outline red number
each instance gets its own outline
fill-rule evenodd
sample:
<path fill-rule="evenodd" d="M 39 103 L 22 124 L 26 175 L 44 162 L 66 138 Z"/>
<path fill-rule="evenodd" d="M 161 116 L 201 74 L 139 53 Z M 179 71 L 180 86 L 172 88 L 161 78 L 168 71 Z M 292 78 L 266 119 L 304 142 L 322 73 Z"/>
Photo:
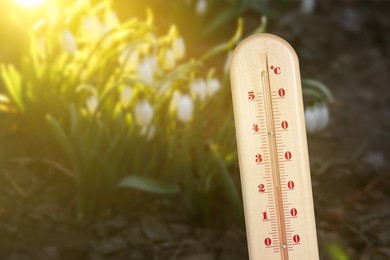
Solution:
<path fill-rule="evenodd" d="M 295 243 L 299 243 L 300 241 L 300 236 L 299 235 L 295 235 L 293 236 L 293 240 Z"/>
<path fill-rule="evenodd" d="M 267 237 L 264 241 L 265 244 L 268 248 L 272 243 L 271 239 Z"/>
<path fill-rule="evenodd" d="M 256 96 L 255 97 L 254 91 L 250 91 L 249 93 L 248 91 L 248 99 L 250 100 L 254 100 Z"/>
<path fill-rule="evenodd" d="M 290 190 L 294 189 L 295 185 L 296 184 L 292 181 L 289 181 L 287 184 L 287 185 Z"/>
<path fill-rule="evenodd" d="M 265 192 L 265 185 L 263 184 L 259 184 L 258 186 L 259 192 Z"/>
<path fill-rule="evenodd" d="M 282 88 L 281 88 L 278 90 L 278 94 L 280 97 L 284 97 L 285 95 L 285 90 Z"/>
<path fill-rule="evenodd" d="M 255 132 L 259 132 L 259 128 L 258 124 L 253 124 L 253 131 Z"/>
<path fill-rule="evenodd" d="M 296 217 L 297 215 L 297 209 L 296 208 L 292 208 L 290 211 L 291 216 Z"/>
<path fill-rule="evenodd" d="M 281 126 L 283 129 L 287 129 L 288 127 L 288 122 L 287 121 L 283 121 L 281 124 Z"/>
<path fill-rule="evenodd" d="M 262 155 L 260 154 L 256 154 L 256 161 L 257 163 L 261 163 L 263 160 Z"/>
<path fill-rule="evenodd" d="M 263 212 L 263 220 L 268 220 L 267 216 L 267 212 Z"/>
<path fill-rule="evenodd" d="M 291 152 L 287 151 L 285 154 L 285 158 L 288 160 L 289 160 L 293 157 L 292 156 Z"/>

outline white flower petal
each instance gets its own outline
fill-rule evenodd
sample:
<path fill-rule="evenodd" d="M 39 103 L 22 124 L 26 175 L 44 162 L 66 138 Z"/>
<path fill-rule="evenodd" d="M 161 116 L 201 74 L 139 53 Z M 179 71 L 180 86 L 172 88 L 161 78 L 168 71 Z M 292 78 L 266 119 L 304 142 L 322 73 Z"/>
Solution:
<path fill-rule="evenodd" d="M 207 84 L 207 94 L 210 98 L 211 97 L 220 89 L 221 85 L 221 84 L 218 79 L 208 79 Z"/>
<path fill-rule="evenodd" d="M 179 37 L 173 42 L 172 47 L 175 57 L 178 60 L 184 58 L 186 50 L 185 47 L 185 43 L 183 38 Z"/>
<path fill-rule="evenodd" d="M 75 39 L 73 35 L 70 30 L 67 30 L 63 31 L 60 38 L 60 42 L 63 49 L 68 53 L 73 55 L 77 50 L 77 47 Z"/>
<path fill-rule="evenodd" d="M 207 86 L 204 80 L 200 79 L 193 81 L 190 86 L 191 92 L 194 98 L 198 99 L 203 102 L 205 100 L 207 93 Z"/>
<path fill-rule="evenodd" d="M 177 116 L 178 120 L 184 123 L 185 123 L 189 122 L 192 118 L 194 107 L 193 102 L 190 96 L 188 95 L 182 95 L 178 98 L 177 103 Z"/>
<path fill-rule="evenodd" d="M 153 118 L 154 112 L 152 107 L 149 102 L 145 101 L 141 101 L 135 105 L 135 119 L 137 124 L 142 127 L 147 127 L 151 122 Z"/>
<path fill-rule="evenodd" d="M 85 16 L 83 20 L 82 21 L 82 32 L 84 39 L 88 42 L 93 42 L 99 40 L 102 35 L 102 30 L 100 22 L 97 16 Z"/>
<path fill-rule="evenodd" d="M 312 134 L 316 132 L 318 128 L 317 126 L 318 124 L 317 108 L 314 106 L 312 106 L 305 109 L 305 115 L 306 131 L 310 134 Z"/>
<path fill-rule="evenodd" d="M 196 5 L 196 13 L 199 15 L 203 15 L 207 10 L 207 0 L 198 0 L 197 4 Z"/>
<path fill-rule="evenodd" d="M 93 114 L 96 110 L 99 104 L 99 101 L 97 97 L 96 96 L 92 96 L 88 98 L 86 103 L 88 112 L 91 114 Z"/>
<path fill-rule="evenodd" d="M 122 91 L 121 93 L 120 102 L 124 108 L 127 108 L 132 100 L 133 92 L 131 88 L 126 86 Z"/>
<path fill-rule="evenodd" d="M 137 69 L 139 80 L 145 84 L 149 86 L 152 86 L 154 82 L 154 66 L 153 59 L 144 59 L 140 64 L 139 62 Z"/>
<path fill-rule="evenodd" d="M 327 126 L 329 122 L 329 112 L 328 108 L 326 104 L 321 104 L 317 106 L 318 121 L 317 126 L 317 130 L 319 131 L 323 131 Z"/>

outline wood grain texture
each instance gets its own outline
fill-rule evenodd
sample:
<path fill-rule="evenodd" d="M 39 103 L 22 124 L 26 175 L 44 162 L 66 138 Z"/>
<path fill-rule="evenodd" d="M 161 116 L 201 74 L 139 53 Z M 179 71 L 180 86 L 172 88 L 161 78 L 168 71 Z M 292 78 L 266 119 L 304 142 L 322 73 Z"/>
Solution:
<path fill-rule="evenodd" d="M 250 259 L 254 260 L 261 259 L 271 260 L 275 259 L 306 260 L 319 260 L 314 214 L 303 105 L 298 59 L 292 47 L 285 40 L 270 34 L 258 34 L 248 38 L 239 45 L 234 52 L 230 69 L 236 131 L 245 214 Z M 259 185 L 265 185 L 262 191 Z"/>

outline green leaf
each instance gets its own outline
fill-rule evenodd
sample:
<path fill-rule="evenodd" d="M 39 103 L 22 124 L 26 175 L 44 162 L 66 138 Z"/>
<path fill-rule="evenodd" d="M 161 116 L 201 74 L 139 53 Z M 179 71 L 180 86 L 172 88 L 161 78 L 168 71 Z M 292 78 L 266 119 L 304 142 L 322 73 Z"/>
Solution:
<path fill-rule="evenodd" d="M 322 94 L 329 102 L 333 102 L 334 101 L 333 96 L 331 92 L 327 86 L 321 82 L 317 80 L 311 79 L 303 79 L 302 81 L 302 85 L 312 88 Z"/>
<path fill-rule="evenodd" d="M 175 185 L 168 183 L 159 181 L 151 178 L 138 176 L 128 176 L 123 179 L 122 179 L 118 185 L 119 188 L 130 188 L 157 194 L 174 194 L 179 192 L 179 188 Z"/>
<path fill-rule="evenodd" d="M 3 79 L 8 92 L 10 96 L 21 111 L 24 111 L 25 108 L 23 103 L 22 96 L 21 76 L 19 72 L 11 65 L 6 66 L 2 64 L 0 70 L 1 68 L 1 75 Z"/>
<path fill-rule="evenodd" d="M 219 168 L 219 177 L 221 182 L 230 202 L 236 209 L 242 213 L 242 201 L 234 181 L 231 176 L 225 162 L 222 158 L 219 152 L 214 148 L 211 148 Z"/>

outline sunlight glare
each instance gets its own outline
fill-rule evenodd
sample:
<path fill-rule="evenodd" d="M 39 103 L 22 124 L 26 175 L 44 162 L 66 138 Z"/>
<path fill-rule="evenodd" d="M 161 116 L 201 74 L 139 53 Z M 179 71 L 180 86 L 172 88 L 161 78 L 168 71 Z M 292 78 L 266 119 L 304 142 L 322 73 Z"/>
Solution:
<path fill-rule="evenodd" d="M 44 4 L 45 0 L 12 0 L 16 3 L 22 6 L 30 8 L 34 8 L 39 6 L 43 4 Z"/>

